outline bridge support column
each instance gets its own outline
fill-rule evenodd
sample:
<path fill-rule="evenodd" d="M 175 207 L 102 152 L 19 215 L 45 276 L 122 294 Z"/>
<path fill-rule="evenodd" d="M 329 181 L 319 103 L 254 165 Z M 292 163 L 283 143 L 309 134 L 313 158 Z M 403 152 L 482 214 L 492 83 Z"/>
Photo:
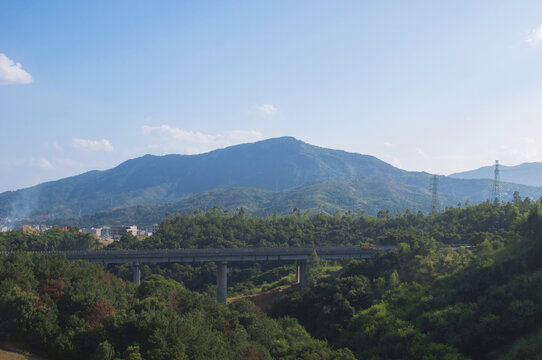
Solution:
<path fill-rule="evenodd" d="M 217 301 L 220 303 L 226 303 L 227 295 L 227 262 L 223 261 L 217 263 L 217 287 L 216 291 L 217 295 Z"/>
<path fill-rule="evenodd" d="M 308 272 L 309 262 L 305 260 L 297 260 L 296 263 L 296 280 L 301 286 L 303 288 L 309 285 L 309 274 Z"/>
<path fill-rule="evenodd" d="M 135 262 L 137 263 L 133 263 L 133 283 L 137 285 L 141 284 L 140 283 L 140 267 L 139 263 Z"/>

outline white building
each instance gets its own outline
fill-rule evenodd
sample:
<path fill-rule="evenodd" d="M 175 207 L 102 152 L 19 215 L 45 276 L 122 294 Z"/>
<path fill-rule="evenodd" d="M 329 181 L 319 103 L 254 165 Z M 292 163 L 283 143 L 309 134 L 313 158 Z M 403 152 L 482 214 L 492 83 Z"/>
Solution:
<path fill-rule="evenodd" d="M 137 226 L 134 225 L 130 226 L 123 225 L 119 226 L 115 226 L 111 227 L 110 232 L 110 236 L 114 238 L 115 239 L 120 239 L 123 235 L 127 233 L 131 233 L 134 236 L 138 235 L 137 234 Z"/>

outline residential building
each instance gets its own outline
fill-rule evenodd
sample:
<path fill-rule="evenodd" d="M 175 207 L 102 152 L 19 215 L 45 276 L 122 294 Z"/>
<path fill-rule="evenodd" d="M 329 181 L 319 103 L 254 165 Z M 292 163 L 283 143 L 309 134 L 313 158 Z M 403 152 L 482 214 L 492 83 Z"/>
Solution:
<path fill-rule="evenodd" d="M 115 239 L 119 239 L 126 233 L 130 233 L 135 236 L 137 235 L 137 226 L 134 225 L 130 226 L 122 225 L 120 226 L 115 226 L 111 227 L 110 232 L 110 236 L 114 238 Z"/>

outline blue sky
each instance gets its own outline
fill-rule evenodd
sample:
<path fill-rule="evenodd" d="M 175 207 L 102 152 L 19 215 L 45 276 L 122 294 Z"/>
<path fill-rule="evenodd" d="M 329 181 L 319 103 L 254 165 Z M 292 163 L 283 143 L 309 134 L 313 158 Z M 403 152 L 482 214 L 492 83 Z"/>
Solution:
<path fill-rule="evenodd" d="M 198 153 L 238 143 L 288 135 L 316 145 L 373 155 L 400 168 L 446 174 L 491 164 L 496 158 L 506 165 L 542 160 L 542 1 L 393 1 L 379 2 L 357 1 L 189 1 L 3 1 L 0 9 L 0 191 L 12 190 L 94 169 L 106 169 L 143 154 Z"/>

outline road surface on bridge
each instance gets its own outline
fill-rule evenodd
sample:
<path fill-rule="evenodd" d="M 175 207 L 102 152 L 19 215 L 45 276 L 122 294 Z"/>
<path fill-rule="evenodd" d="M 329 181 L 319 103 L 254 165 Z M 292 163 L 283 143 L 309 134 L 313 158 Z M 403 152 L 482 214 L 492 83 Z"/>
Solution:
<path fill-rule="evenodd" d="M 125 263 L 129 262 L 146 263 L 171 262 L 219 262 L 223 261 L 230 262 L 261 261 L 282 261 L 309 260 L 314 250 L 320 259 L 364 259 L 373 257 L 376 252 L 394 250 L 394 246 L 378 246 L 374 248 L 365 248 L 358 246 L 323 246 L 321 247 L 277 247 L 255 248 L 224 248 L 190 249 L 150 250 L 119 250 L 83 251 L 41 252 L 48 254 L 65 255 L 69 261 L 81 260 L 96 263 Z"/>

